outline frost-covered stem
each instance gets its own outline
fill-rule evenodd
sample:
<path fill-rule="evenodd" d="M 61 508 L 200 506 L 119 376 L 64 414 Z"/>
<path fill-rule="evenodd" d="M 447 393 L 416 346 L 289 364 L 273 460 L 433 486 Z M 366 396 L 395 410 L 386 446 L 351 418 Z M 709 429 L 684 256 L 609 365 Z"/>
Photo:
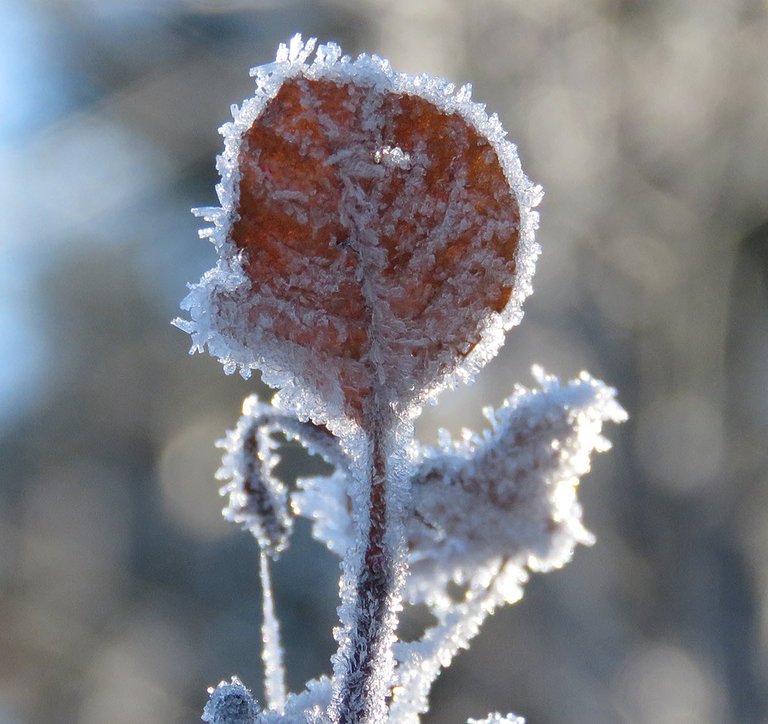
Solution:
<path fill-rule="evenodd" d="M 278 620 L 275 614 L 269 566 L 269 556 L 266 552 L 262 551 L 260 559 L 260 573 L 262 588 L 263 619 L 262 628 L 262 655 L 265 671 L 265 692 L 267 705 L 271 710 L 282 711 L 287 696 L 285 678 L 285 672 Z"/>
<path fill-rule="evenodd" d="M 493 571 L 489 571 L 490 579 L 481 586 L 476 581 L 467 592 L 464 601 L 459 604 L 442 603 L 434 613 L 439 618 L 439 623 L 426 631 L 421 640 L 415 644 L 400 644 L 400 662 L 395 673 L 396 685 L 393 692 L 393 702 L 390 708 L 390 720 L 399 724 L 418 724 L 420 715 L 429 709 L 428 697 L 432 684 L 438 676 L 442 668 L 446 668 L 462 648 L 468 648 L 470 642 L 477 634 L 486 617 L 504 602 L 504 597 L 498 589 L 499 574 L 504 570 L 507 560 L 503 558 Z"/>
<path fill-rule="evenodd" d="M 383 721 L 387 683 L 385 673 L 390 664 L 387 659 L 391 657 L 390 645 L 396 621 L 392 614 L 395 580 L 394 556 L 387 540 L 388 513 L 387 506 L 387 458 L 385 426 L 380 416 L 376 415 L 371 429 L 369 474 L 370 478 L 369 521 L 365 551 L 356 584 L 354 616 L 346 666 L 346 675 L 342 686 L 338 714 L 339 724 Z"/>

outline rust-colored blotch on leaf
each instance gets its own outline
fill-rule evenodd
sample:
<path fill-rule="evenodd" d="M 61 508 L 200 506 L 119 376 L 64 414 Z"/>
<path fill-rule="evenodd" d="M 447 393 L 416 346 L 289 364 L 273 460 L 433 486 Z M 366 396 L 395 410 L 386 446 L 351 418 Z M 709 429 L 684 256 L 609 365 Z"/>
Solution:
<path fill-rule="evenodd" d="M 254 296 L 251 314 L 268 319 L 276 338 L 311 349 L 319 364 L 337 367 L 347 414 L 360 423 L 375 390 L 387 390 L 390 396 L 429 385 L 471 351 L 478 342 L 489 311 L 502 311 L 512 294 L 519 229 L 519 209 L 492 144 L 458 113 L 446 113 L 424 98 L 385 91 L 371 83 L 299 77 L 286 80 L 244 136 L 239 157 L 239 196 L 230 237 L 244 251 Z"/>

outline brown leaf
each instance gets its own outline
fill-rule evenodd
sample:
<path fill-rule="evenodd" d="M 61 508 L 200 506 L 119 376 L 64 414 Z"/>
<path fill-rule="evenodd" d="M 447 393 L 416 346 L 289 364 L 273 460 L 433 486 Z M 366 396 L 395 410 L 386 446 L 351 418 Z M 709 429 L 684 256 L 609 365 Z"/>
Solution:
<path fill-rule="evenodd" d="M 501 312 L 512 294 L 519 229 L 519 208 L 493 146 L 457 113 L 446 113 L 424 98 L 384 91 L 374 84 L 301 77 L 287 79 L 244 136 L 238 160 L 240 173 L 239 198 L 230 239 L 247 254 L 245 267 L 252 284 L 249 315 L 254 325 L 269 325 L 277 339 L 311 349 L 321 373 L 337 368 L 348 415 L 360 423 L 368 413 L 374 390 L 393 403 L 430 384 L 476 346 L 490 312 Z M 391 149 L 400 149 L 405 160 L 398 164 Z"/>

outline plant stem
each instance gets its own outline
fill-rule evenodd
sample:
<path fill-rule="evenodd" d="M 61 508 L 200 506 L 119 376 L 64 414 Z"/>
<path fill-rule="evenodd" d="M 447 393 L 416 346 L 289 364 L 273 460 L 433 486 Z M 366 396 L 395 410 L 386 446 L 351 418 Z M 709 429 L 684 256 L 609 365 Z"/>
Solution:
<path fill-rule="evenodd" d="M 269 554 L 262 550 L 260 560 L 260 575 L 262 587 L 263 618 L 262 629 L 262 655 L 265 671 L 265 690 L 267 707 L 276 711 L 282 711 L 286 698 L 285 668 L 283 662 L 283 652 L 280 640 L 280 632 L 278 620 L 274 611 L 274 604 L 269 566 Z"/>
<path fill-rule="evenodd" d="M 363 722 L 378 722 L 384 719 L 389 678 L 386 671 L 392 667 L 392 636 L 397 622 L 394 610 L 394 557 L 386 538 L 388 522 L 387 497 L 387 456 L 384 441 L 383 426 L 380 419 L 372 426 L 370 466 L 370 509 L 369 526 L 363 562 L 357 578 L 354 620 L 347 656 L 346 676 L 343 684 L 338 714 L 339 724 L 357 724 Z"/>

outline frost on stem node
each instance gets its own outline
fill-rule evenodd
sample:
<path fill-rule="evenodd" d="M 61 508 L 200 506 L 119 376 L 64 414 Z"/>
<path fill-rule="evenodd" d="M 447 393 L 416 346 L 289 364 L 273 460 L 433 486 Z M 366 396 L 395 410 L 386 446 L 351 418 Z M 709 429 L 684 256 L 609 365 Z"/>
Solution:
<path fill-rule="evenodd" d="M 267 383 L 281 389 L 279 405 L 341 433 L 351 425 L 366 427 L 372 397 L 406 414 L 446 385 L 469 380 L 499 349 L 505 331 L 520 320 L 539 249 L 533 239 L 541 190 L 524 176 L 514 145 L 507 140 L 497 117 L 470 99 L 470 89 L 432 78 L 394 72 L 387 60 L 363 54 L 353 61 L 333 43 L 318 46 L 297 36 L 279 50 L 276 62 L 254 69 L 256 95 L 233 109 L 233 120 L 222 127 L 226 150 L 218 157 L 220 207 L 196 210 L 214 226 L 200 233 L 214 241 L 219 261 L 191 290 L 182 305 L 192 318 L 175 322 L 193 336 L 193 350 L 207 349 L 231 372 L 258 369 Z"/>

